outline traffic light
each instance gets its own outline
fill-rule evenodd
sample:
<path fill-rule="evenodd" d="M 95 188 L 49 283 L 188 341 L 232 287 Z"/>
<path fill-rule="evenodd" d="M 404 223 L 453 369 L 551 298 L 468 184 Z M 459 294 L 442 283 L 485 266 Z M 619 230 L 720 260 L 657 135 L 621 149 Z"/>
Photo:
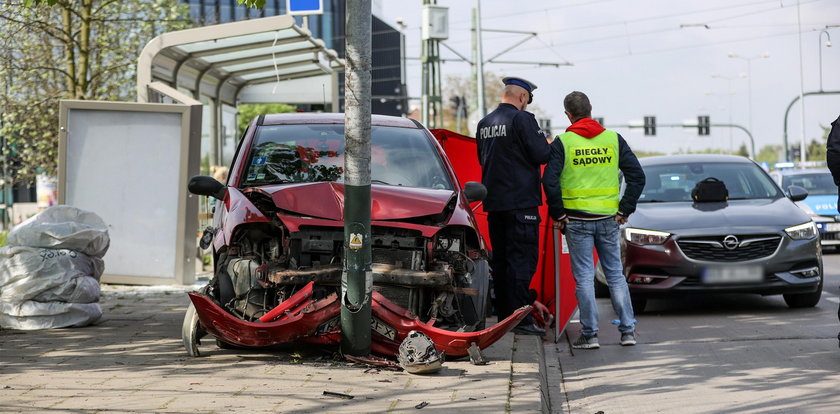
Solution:
<path fill-rule="evenodd" d="M 791 147 L 789 152 L 790 156 L 790 160 L 787 161 L 793 161 L 801 159 L 801 147 L 799 146 L 794 146 L 792 147 Z"/>
<path fill-rule="evenodd" d="M 702 136 L 706 136 L 710 135 L 710 117 L 707 115 L 698 116 L 698 135 Z"/>
<path fill-rule="evenodd" d="M 656 120 L 655 116 L 644 116 L 644 135 L 649 136 L 656 136 Z"/>
<path fill-rule="evenodd" d="M 465 117 L 467 116 L 467 103 L 465 97 L 457 95 L 450 97 L 451 107 L 455 112 L 456 116 L 460 116 Z"/>

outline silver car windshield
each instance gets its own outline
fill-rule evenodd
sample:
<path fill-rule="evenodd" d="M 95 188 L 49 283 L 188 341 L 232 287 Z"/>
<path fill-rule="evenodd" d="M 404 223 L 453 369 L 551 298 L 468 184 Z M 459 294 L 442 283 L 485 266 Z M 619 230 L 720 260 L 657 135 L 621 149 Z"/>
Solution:
<path fill-rule="evenodd" d="M 296 124 L 292 125 L 270 125 L 258 127 L 254 144 L 246 158 L 247 167 L 241 187 L 275 184 L 329 181 L 343 182 L 345 147 L 343 125 L 329 124 Z M 452 190 L 453 186 L 438 152 L 422 129 L 377 126 L 373 126 L 371 141 L 371 182 L 377 184 Z"/>
<path fill-rule="evenodd" d="M 644 167 L 646 182 L 644 190 L 638 202 L 684 202 L 692 201 L 691 192 L 697 182 L 709 177 L 714 177 L 724 182 L 729 194 L 729 200 L 777 198 L 784 196 L 773 182 L 758 165 L 743 163 L 727 163 L 699 163 L 652 165 Z"/>
<path fill-rule="evenodd" d="M 782 177 L 782 188 L 786 188 L 791 185 L 796 185 L 804 188 L 808 191 L 809 195 L 838 195 L 838 188 L 835 184 L 831 175 L 828 171 L 824 173 L 809 173 L 786 175 Z"/>

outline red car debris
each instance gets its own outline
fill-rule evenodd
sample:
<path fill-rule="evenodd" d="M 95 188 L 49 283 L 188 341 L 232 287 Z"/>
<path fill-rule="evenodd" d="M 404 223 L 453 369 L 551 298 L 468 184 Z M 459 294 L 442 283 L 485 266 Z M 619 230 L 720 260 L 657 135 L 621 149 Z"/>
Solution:
<path fill-rule="evenodd" d="M 204 334 L 209 333 L 223 345 L 258 347 L 290 342 L 338 344 L 340 303 L 337 298 L 342 274 L 344 234 L 343 210 L 344 120 L 343 114 L 285 114 L 260 116 L 252 122 L 239 145 L 226 185 L 205 176 L 193 177 L 188 185 L 191 192 L 216 198 L 214 225 L 205 232 L 204 243 L 212 243 L 215 268 L 214 278 L 200 291 L 190 293 L 191 305 L 184 320 L 183 339 L 189 354 L 198 355 L 198 343 Z M 373 285 L 371 330 L 373 352 L 394 357 L 401 341 L 414 329 L 422 332 L 432 339 L 438 349 L 451 356 L 466 356 L 472 343 L 483 349 L 500 338 L 532 310 L 527 305 L 505 320 L 486 329 L 485 322 L 489 307 L 490 277 L 488 250 L 470 206 L 487 192 L 479 182 L 459 183 L 451 164 L 434 136 L 418 122 L 404 118 L 372 116 L 371 166 L 372 196 L 371 231 Z"/>

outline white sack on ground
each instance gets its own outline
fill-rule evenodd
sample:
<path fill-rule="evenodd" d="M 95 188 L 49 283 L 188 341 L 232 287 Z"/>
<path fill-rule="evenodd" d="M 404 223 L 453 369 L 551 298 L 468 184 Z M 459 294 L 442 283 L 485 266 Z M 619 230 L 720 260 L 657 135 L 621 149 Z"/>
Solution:
<path fill-rule="evenodd" d="M 104 271 L 103 257 L 110 243 L 107 227 L 103 221 L 95 214 L 67 206 L 53 206 L 16 227 L 9 233 L 7 247 L 0 248 L 0 327 L 16 329 L 42 329 L 89 325 L 99 320 L 102 314 L 101 308 L 98 302 L 100 295 L 99 279 Z"/>
<path fill-rule="evenodd" d="M 67 249 L 77 251 L 93 257 L 103 257 L 107 250 L 110 242 L 107 226 L 101 218 L 94 213 L 86 211 L 68 205 L 59 205 L 51 207 L 28 219 L 12 229 L 7 238 L 7 245 L 12 246 L 39 247 L 51 249 Z"/>
<path fill-rule="evenodd" d="M 98 280 L 104 269 L 103 259 L 88 256 L 71 250 L 59 250 L 23 247 L 8 247 L 0 248 L 0 302 L 20 302 L 31 300 L 42 302 L 56 301 L 78 303 L 90 303 L 98 301 L 100 290 Z"/>
<path fill-rule="evenodd" d="M 102 313 L 99 303 L 88 303 L 42 302 L 27 301 L 20 303 L 8 303 L 0 302 L 0 326 L 11 329 L 28 330 L 70 327 L 81 327 L 94 323 L 101 317 Z"/>

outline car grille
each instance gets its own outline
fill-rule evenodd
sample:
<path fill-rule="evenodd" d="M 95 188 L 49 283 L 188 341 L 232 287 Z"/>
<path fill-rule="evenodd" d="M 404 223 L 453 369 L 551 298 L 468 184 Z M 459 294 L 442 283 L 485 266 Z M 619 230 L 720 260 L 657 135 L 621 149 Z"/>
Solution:
<path fill-rule="evenodd" d="M 831 232 L 829 233 L 820 233 L 820 236 L 822 240 L 840 240 L 840 233 L 835 232 Z"/>
<path fill-rule="evenodd" d="M 691 276 L 686 278 L 683 282 L 680 283 L 680 286 L 704 286 L 699 277 L 697 276 Z M 773 283 L 782 280 L 773 274 L 769 274 L 765 276 L 764 281 L 760 283 Z"/>
<path fill-rule="evenodd" d="M 727 249 L 723 244 L 724 236 L 679 240 L 677 243 L 685 255 L 691 259 L 696 260 L 715 262 L 738 262 L 758 259 L 772 255 L 776 250 L 781 240 L 779 235 L 750 235 L 748 236 L 737 236 L 740 242 L 739 246 L 733 249 Z"/>

